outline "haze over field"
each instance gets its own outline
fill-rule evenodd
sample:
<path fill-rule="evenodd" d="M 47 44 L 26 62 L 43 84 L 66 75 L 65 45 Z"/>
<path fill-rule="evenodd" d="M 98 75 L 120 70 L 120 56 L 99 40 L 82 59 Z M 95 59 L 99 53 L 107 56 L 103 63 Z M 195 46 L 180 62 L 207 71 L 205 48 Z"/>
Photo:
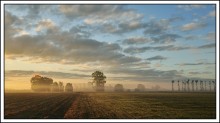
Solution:
<path fill-rule="evenodd" d="M 125 88 L 135 88 L 139 83 L 143 84 L 148 88 L 156 87 L 157 84 L 163 89 L 171 89 L 171 80 L 201 79 L 206 80 L 215 79 L 215 55 L 216 51 L 215 26 L 215 5 L 197 5 L 192 5 L 5 5 L 4 19 L 5 29 L 5 89 L 31 89 L 30 78 L 36 74 L 49 77 L 56 81 L 70 82 L 75 86 L 82 86 L 92 80 L 91 75 L 96 70 L 102 71 L 106 76 L 106 86 L 114 85 L 118 83 L 123 84 Z"/>

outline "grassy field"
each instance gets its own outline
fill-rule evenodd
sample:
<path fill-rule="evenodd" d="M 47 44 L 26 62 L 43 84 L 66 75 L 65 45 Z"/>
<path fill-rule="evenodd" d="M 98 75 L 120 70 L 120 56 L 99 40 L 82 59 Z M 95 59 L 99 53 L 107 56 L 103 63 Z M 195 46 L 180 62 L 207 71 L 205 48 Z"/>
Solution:
<path fill-rule="evenodd" d="M 216 104 L 215 93 L 162 93 L 156 92 L 158 93 L 56 93 L 52 94 L 48 93 L 7 93 L 5 94 L 4 115 L 6 119 L 18 119 L 22 118 L 27 119 L 38 119 L 45 118 L 54 119 L 58 118 L 61 119 L 65 118 L 72 119 L 216 119 Z"/>

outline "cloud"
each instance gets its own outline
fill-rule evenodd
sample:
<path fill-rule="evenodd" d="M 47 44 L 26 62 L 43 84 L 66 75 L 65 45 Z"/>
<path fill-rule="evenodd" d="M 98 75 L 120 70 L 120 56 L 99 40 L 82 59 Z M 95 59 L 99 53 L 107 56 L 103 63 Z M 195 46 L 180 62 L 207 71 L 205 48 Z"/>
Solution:
<path fill-rule="evenodd" d="M 40 20 L 36 26 L 35 30 L 38 32 L 42 31 L 44 29 L 49 30 L 53 30 L 56 26 L 56 25 L 52 20 L 48 19 L 42 19 L 44 20 Z"/>
<path fill-rule="evenodd" d="M 98 29 L 99 29 L 101 33 L 106 33 L 117 34 L 117 35 L 133 31 L 140 29 L 145 27 L 144 23 L 142 23 L 139 21 L 125 21 L 117 24 L 109 23 L 107 23 L 102 25 L 98 25 Z"/>
<path fill-rule="evenodd" d="M 199 35 L 189 35 L 184 37 L 185 40 L 188 41 L 197 40 L 195 41 L 203 40 L 213 42 L 215 42 L 216 38 L 216 33 L 214 32 L 208 32 L 207 34 Z"/>
<path fill-rule="evenodd" d="M 214 9 L 213 11 L 209 12 L 208 16 L 213 17 L 217 16 L 216 15 L 216 13 Z"/>
<path fill-rule="evenodd" d="M 193 4 L 189 5 L 177 5 L 177 9 L 178 8 L 186 10 L 198 9 L 206 7 L 204 6 L 206 5 L 196 4 Z"/>
<path fill-rule="evenodd" d="M 182 37 L 176 34 L 163 34 L 155 37 L 140 37 L 142 36 L 131 37 L 122 41 L 123 44 L 133 45 L 134 44 L 143 44 L 148 43 L 161 44 L 165 44 L 174 43 L 176 40 L 177 39 Z"/>
<path fill-rule="evenodd" d="M 181 30 L 184 31 L 188 31 L 200 29 L 205 27 L 208 25 L 205 23 L 200 23 L 192 22 L 187 24 L 186 24 L 181 27 Z"/>
<path fill-rule="evenodd" d="M 190 35 L 183 38 L 187 40 L 185 41 L 189 41 L 199 39 L 199 37 L 194 35 Z"/>
<path fill-rule="evenodd" d="M 9 70 L 5 71 L 5 76 L 8 77 L 28 77 L 29 75 L 30 79 L 33 75 L 38 74 L 42 75 L 43 76 L 55 78 L 71 79 L 81 78 L 84 77 L 86 78 L 91 76 L 89 75 L 83 74 L 67 73 L 63 72 L 47 71 L 35 71 L 19 70 Z"/>
<path fill-rule="evenodd" d="M 154 19 L 148 22 L 143 23 L 143 26 L 141 27 L 144 27 L 144 34 L 151 35 L 159 35 L 167 33 L 172 28 L 171 23 L 184 19 L 181 17 L 170 17 L 172 18 L 164 19 L 156 20 Z"/>
<path fill-rule="evenodd" d="M 68 33 L 72 33 L 72 35 L 74 35 L 78 37 L 90 38 L 92 34 L 92 32 L 87 28 L 90 28 L 84 25 L 77 25 L 72 27 L 68 30 Z"/>
<path fill-rule="evenodd" d="M 166 33 L 171 27 L 171 25 L 170 27 L 171 22 L 175 22 L 182 19 L 181 17 L 174 17 L 166 19 L 154 20 L 150 20 L 152 21 L 146 22 L 142 21 L 142 16 L 138 17 L 128 16 L 131 18 L 123 19 L 120 21 L 115 21 L 115 19 L 113 19 L 114 23 L 112 21 L 111 23 L 107 22 L 103 23 L 105 24 L 99 23 L 99 30 L 101 30 L 101 32 L 115 34 L 122 34 L 128 32 L 134 31 L 142 29 L 144 29 L 144 34 L 153 35 L 158 35 Z M 117 17 L 115 18 L 121 18 L 119 17 L 121 16 Z M 127 20 L 130 19 L 129 21 Z"/>
<path fill-rule="evenodd" d="M 138 69 L 131 69 L 123 67 L 124 68 L 117 69 L 119 68 L 112 68 L 108 71 L 110 71 L 115 74 L 120 75 L 127 75 L 126 77 L 120 76 L 122 77 L 117 77 L 117 79 L 122 79 L 124 81 L 129 80 L 134 81 L 151 82 L 169 82 L 174 78 L 182 78 L 181 72 L 176 70 L 170 70 L 164 71 L 153 69 L 142 70 Z M 155 79 L 156 78 L 158 79 Z"/>
<path fill-rule="evenodd" d="M 131 37 L 127 39 L 123 40 L 123 44 L 127 44 L 131 45 L 136 44 L 143 44 L 154 41 L 150 38 L 149 38 L 138 36 L 135 37 Z"/>
<path fill-rule="evenodd" d="M 211 63 L 203 62 L 199 62 L 197 63 L 187 63 L 177 64 L 175 65 L 184 66 L 189 66 L 202 65 L 212 65 L 216 63 Z"/>
<path fill-rule="evenodd" d="M 84 21 L 84 25 L 85 24 L 96 30 L 96 31 L 101 33 L 120 34 L 137 30 L 143 28 L 144 24 L 140 21 L 143 17 L 143 15 L 139 13 L 132 9 L 127 8 L 125 5 L 60 5 L 59 8 L 60 12 L 64 14 L 66 18 L 78 20 L 76 19 L 79 18 Z"/>
<path fill-rule="evenodd" d="M 136 13 L 134 10 L 126 8 L 125 6 L 121 5 L 60 5 L 59 8 L 60 12 L 64 14 L 66 17 L 71 19 L 76 18 L 83 18 L 85 23 L 90 25 L 91 24 L 103 24 L 108 23 L 108 22 L 113 20 L 114 21 L 121 22 L 125 21 L 128 22 L 134 20 L 138 20 L 144 16 L 141 14 Z"/>
<path fill-rule="evenodd" d="M 215 43 L 212 43 L 208 44 L 202 45 L 197 48 L 202 49 L 215 48 L 216 46 L 216 44 Z"/>
<path fill-rule="evenodd" d="M 154 20 L 151 21 L 147 23 L 145 29 L 144 34 L 148 34 L 152 35 L 151 34 L 155 35 L 162 34 L 166 32 L 167 32 L 167 31 L 169 28 L 169 22 L 170 24 L 169 20 L 165 19 L 162 19 L 158 21 Z"/>
<path fill-rule="evenodd" d="M 166 60 L 167 58 L 162 56 L 158 56 L 160 55 L 148 58 L 146 59 L 151 61 L 158 60 Z"/>
<path fill-rule="evenodd" d="M 29 57 L 33 59 L 31 60 L 37 61 L 39 60 L 43 62 L 54 62 L 64 64 L 72 64 L 101 61 L 106 64 L 111 63 L 119 64 L 123 63 L 125 64 L 139 61 L 140 59 L 133 57 L 126 56 L 118 52 L 121 48 L 118 44 L 110 44 L 103 42 L 96 41 L 96 40 L 77 37 L 72 36 L 72 35 L 67 33 L 67 34 L 52 35 L 52 37 L 49 36 L 51 35 L 33 37 L 28 35 L 17 37 L 12 40 L 6 40 L 5 47 L 5 51 L 6 55 L 13 55 L 18 57 L 21 55 L 24 57 Z"/>
<path fill-rule="evenodd" d="M 151 38 L 154 40 L 154 43 L 166 44 L 173 43 L 177 40 L 175 39 L 181 38 L 181 36 L 176 34 L 163 34 L 157 37 L 155 37 Z"/>
<path fill-rule="evenodd" d="M 207 74 L 211 74 L 213 72 L 188 72 L 189 74 L 194 75 Z"/>
<path fill-rule="evenodd" d="M 25 57 L 29 58 L 32 62 L 51 62 L 63 64 L 74 64 L 94 62 L 99 61 L 103 64 L 107 65 L 110 64 L 114 65 L 121 64 L 128 64 L 139 61 L 142 59 L 132 56 L 133 57 L 127 56 L 119 52 L 121 48 L 118 44 L 114 43 L 110 44 L 108 43 L 102 42 L 79 35 L 77 35 L 78 31 L 75 34 L 73 29 L 72 31 L 68 32 L 50 33 L 46 35 L 38 35 L 34 36 L 28 35 L 24 35 L 15 37 L 9 36 L 5 41 L 5 52 L 6 56 L 21 58 L 19 57 Z"/>
<path fill-rule="evenodd" d="M 124 52 L 132 54 L 135 54 L 142 53 L 149 50 L 162 51 L 175 51 L 182 50 L 191 49 L 191 47 L 183 47 L 171 45 L 168 45 L 164 46 L 158 46 L 152 47 L 154 46 L 140 47 L 129 47 L 125 49 L 124 48 Z"/>
<path fill-rule="evenodd" d="M 216 39 L 216 33 L 214 32 L 210 32 L 206 34 L 204 38 L 209 41 L 214 41 L 215 43 Z"/>
<path fill-rule="evenodd" d="M 105 14 L 109 13 L 107 14 L 113 14 L 111 13 L 117 12 L 122 10 L 122 6 L 114 5 L 60 5 L 59 8 L 60 12 L 64 13 L 66 16 L 71 17 L 81 17 L 90 16 L 91 14 L 93 15 L 97 14 L 96 15 L 100 14 L 98 15 L 103 15 L 105 12 Z"/>

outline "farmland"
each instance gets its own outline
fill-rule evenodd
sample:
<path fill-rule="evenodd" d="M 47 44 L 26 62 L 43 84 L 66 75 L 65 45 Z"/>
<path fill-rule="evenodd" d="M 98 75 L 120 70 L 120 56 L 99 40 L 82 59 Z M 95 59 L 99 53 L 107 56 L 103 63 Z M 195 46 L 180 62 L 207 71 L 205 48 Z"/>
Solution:
<path fill-rule="evenodd" d="M 161 93 L 162 92 L 136 93 L 94 93 L 96 92 L 88 93 L 84 93 L 79 93 L 5 93 L 4 116 L 7 119 L 64 119 L 129 119 L 216 119 L 216 97 L 215 93 L 171 93 L 167 92 Z"/>

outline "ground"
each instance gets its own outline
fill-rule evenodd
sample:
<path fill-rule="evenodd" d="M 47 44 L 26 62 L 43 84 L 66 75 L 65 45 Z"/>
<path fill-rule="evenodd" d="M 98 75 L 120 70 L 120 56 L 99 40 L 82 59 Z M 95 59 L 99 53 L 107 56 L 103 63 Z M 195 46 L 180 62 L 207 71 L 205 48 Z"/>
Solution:
<path fill-rule="evenodd" d="M 4 115 L 5 119 L 45 119 L 43 118 L 51 119 L 216 119 L 216 97 L 215 93 L 178 93 L 162 92 L 128 93 L 107 93 L 103 92 L 95 93 L 96 92 L 89 93 L 85 93 L 80 92 L 76 93 L 5 93 L 4 111 Z"/>

